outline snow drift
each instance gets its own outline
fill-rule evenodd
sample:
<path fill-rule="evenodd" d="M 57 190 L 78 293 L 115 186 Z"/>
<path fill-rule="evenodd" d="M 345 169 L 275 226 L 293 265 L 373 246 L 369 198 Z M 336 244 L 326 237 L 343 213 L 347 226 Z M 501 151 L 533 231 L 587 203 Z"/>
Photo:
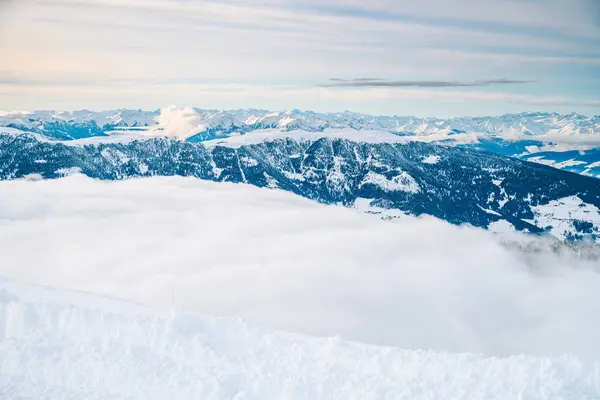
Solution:
<path fill-rule="evenodd" d="M 168 313 L 117 300 L 80 293 L 55 290 L 0 280 L 0 398 L 5 399 L 99 399 L 288 399 L 487 399 L 529 398 L 542 399 L 591 399 L 600 397 L 600 364 L 582 362 L 570 357 L 554 359 L 519 356 L 501 359 L 465 354 L 459 355 L 378 347 L 349 342 L 338 337 L 319 339 L 277 332 L 252 326 L 240 320 L 205 318 L 194 314 L 173 312 Z"/>
<path fill-rule="evenodd" d="M 232 184 L 201 181 L 191 178 L 155 178 L 103 183 L 80 175 L 52 181 L 0 181 L 0 277 L 120 297 L 158 307 L 171 307 L 215 316 L 238 317 L 261 326 L 319 336 L 341 335 L 352 340 L 411 349 L 480 353 L 496 356 L 519 354 L 558 357 L 568 354 L 585 359 L 600 359 L 600 279 L 598 258 L 578 256 L 579 251 L 546 251 L 544 242 L 536 242 L 536 252 L 520 251 L 527 245 L 507 247 L 490 233 L 473 228 L 457 227 L 432 218 L 402 218 L 391 222 L 350 209 L 319 204 L 285 192 Z M 515 236 L 515 240 L 530 243 L 535 239 Z"/>

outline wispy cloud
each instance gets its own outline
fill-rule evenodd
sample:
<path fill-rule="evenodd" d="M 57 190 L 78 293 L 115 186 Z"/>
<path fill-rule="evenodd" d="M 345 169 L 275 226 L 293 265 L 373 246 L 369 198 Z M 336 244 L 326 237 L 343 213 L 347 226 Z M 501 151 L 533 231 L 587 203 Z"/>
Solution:
<path fill-rule="evenodd" d="M 596 0 L 584 0 L 587 8 L 589 11 L 589 15 L 591 16 L 592 20 L 596 25 L 596 26 L 600 28 L 600 1 Z"/>
<path fill-rule="evenodd" d="M 260 85 L 182 82 L 165 85 L 150 84 L 136 85 L 126 84 L 80 85 L 0 85 L 0 100 L 7 104 L 19 98 L 24 99 L 16 106 L 0 106 L 6 110 L 39 108 L 40 100 L 48 108 L 69 110 L 82 108 L 93 109 L 103 109 L 116 107 L 156 109 L 166 104 L 192 105 L 204 108 L 238 108 L 287 109 L 296 108 L 320 111 L 337 111 L 345 109 L 362 111 L 370 114 L 436 116 L 486 115 L 529 110 L 569 112 L 579 110 L 585 114 L 596 114 L 600 106 L 600 99 L 581 99 L 574 97 L 532 95 L 465 88 L 405 88 L 371 87 L 348 90 L 324 87 L 305 87 L 278 85 Z M 432 113 L 431 109 L 444 111 Z"/>
<path fill-rule="evenodd" d="M 380 21 L 418 21 L 419 23 L 449 26 L 461 26 L 469 29 L 486 31 L 491 29 L 495 31 L 526 32 L 559 38 L 594 37 L 599 33 L 597 29 L 590 26 L 589 13 L 599 10 L 598 0 L 572 0 L 567 2 L 562 0 L 455 0 L 451 2 L 440 0 L 405 1 L 401 0 L 381 0 L 366 2 L 359 0 L 304 0 L 304 7 L 336 15 L 353 15 Z"/>
<path fill-rule="evenodd" d="M 386 80 L 378 78 L 357 78 L 349 80 L 340 78 L 331 78 L 329 83 L 317 85 L 321 87 L 413 87 L 434 88 L 457 87 L 477 87 L 498 85 L 526 84 L 536 82 L 532 80 L 519 80 L 502 78 L 498 79 L 477 80 L 469 82 L 451 81 L 423 80 L 425 81 L 413 80 L 400 81 L 394 80 Z"/>
<path fill-rule="evenodd" d="M 152 105 L 162 106 L 166 103 L 197 105 L 198 100 L 221 104 L 219 98 L 235 95 L 228 92 L 226 84 L 235 83 L 262 88 L 237 95 L 245 98 L 242 107 L 258 103 L 263 108 L 281 108 L 281 85 L 302 89 L 284 94 L 291 108 L 350 109 L 360 111 L 405 112 L 408 95 L 421 99 L 421 92 L 436 92 L 435 96 L 484 88 L 481 92 L 511 91 L 511 95 L 529 99 L 570 99 L 546 103 L 547 111 L 572 111 L 593 106 L 584 100 L 595 97 L 600 89 L 600 39 L 584 35 L 597 28 L 589 21 L 597 9 L 593 0 L 574 0 L 567 5 L 561 0 L 454 0 L 450 6 L 445 0 L 374 0 L 368 3 L 358 0 L 30 0 L 21 2 L 13 1 L 0 22 L 0 82 L 6 93 L 0 101 L 0 108 L 49 107 L 38 94 L 57 91 L 56 97 L 68 103 L 95 102 L 99 98 L 91 93 L 100 89 L 115 100 L 110 107 L 123 107 L 121 92 L 131 93 L 131 106 L 147 104 L 151 92 L 161 101 L 152 100 Z M 452 103 L 465 114 L 480 106 L 477 99 L 452 95 Z M 411 111 L 420 114 L 456 113 L 445 106 L 437 108 L 435 101 L 422 101 L 428 111 Z M 587 20 L 576 18 L 584 1 L 589 1 Z M 508 106 L 510 99 L 497 109 L 485 113 L 520 111 Z M 216 83 L 209 96 L 201 96 L 203 83 Z M 76 97 L 61 96 L 61 90 L 76 92 Z M 368 110 L 363 108 L 363 97 L 373 102 Z M 570 33 L 562 35 L 567 26 Z"/>
<path fill-rule="evenodd" d="M 350 79 L 339 78 L 335 77 L 337 78 L 331 78 L 330 77 L 329 82 L 345 83 L 356 82 L 358 83 L 363 82 L 372 82 L 383 81 L 383 79 L 379 78 L 356 78 L 349 80 Z"/>

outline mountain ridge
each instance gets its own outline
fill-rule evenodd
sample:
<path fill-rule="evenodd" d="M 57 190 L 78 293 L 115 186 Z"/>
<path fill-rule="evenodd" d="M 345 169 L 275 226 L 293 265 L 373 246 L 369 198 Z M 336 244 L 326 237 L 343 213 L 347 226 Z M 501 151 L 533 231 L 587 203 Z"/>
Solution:
<path fill-rule="evenodd" d="M 0 128 L 7 128 L 43 135 L 53 140 L 74 141 L 93 139 L 104 140 L 166 136 L 193 142 L 202 142 L 270 131 L 300 134 L 304 132 L 321 133 L 325 136 L 340 130 L 358 132 L 362 135 L 385 134 L 392 143 L 396 141 L 395 136 L 447 145 L 459 145 L 524 159 L 589 176 L 600 178 L 600 116 L 588 117 L 578 113 L 565 114 L 542 112 L 528 112 L 487 117 L 426 118 L 391 116 L 376 116 L 347 111 L 336 113 L 321 113 L 300 110 L 274 111 L 255 109 L 223 110 L 206 110 L 188 107 L 184 108 L 169 107 L 152 111 L 121 109 L 97 112 L 86 110 L 67 112 L 46 111 L 28 112 L 12 112 L 0 114 Z M 568 160 L 564 156 L 567 151 L 573 152 Z"/>
<path fill-rule="evenodd" d="M 310 131 L 317 131 L 329 128 L 347 128 L 359 130 L 380 130 L 403 134 L 425 135 L 438 134 L 477 133 L 495 136 L 502 136 L 520 134 L 530 136 L 536 136 L 549 134 L 566 135 L 600 135 L 600 115 L 590 117 L 575 113 L 568 114 L 533 112 L 477 117 L 466 116 L 447 118 L 403 116 L 378 116 L 347 111 L 334 113 L 323 113 L 299 110 L 275 111 L 253 109 L 219 110 L 169 107 L 153 111 L 122 109 L 101 111 L 97 112 L 86 110 L 63 112 L 48 110 L 29 112 L 6 112 L 0 115 L 0 126 L 16 128 L 41 133 L 47 132 L 50 136 L 58 139 L 81 138 L 81 134 L 52 135 L 52 130 L 57 128 L 54 124 L 63 124 L 90 128 L 89 136 L 101 135 L 118 128 L 164 128 L 172 124 L 191 124 L 196 132 L 184 138 L 189 139 L 195 135 L 207 133 L 225 137 L 229 133 L 243 133 L 257 129 L 270 129 L 291 130 L 300 129 Z"/>
<path fill-rule="evenodd" d="M 0 135 L 0 179 L 14 179 L 28 177 L 55 178 L 77 172 L 99 179 L 114 180 L 157 175 L 180 175 L 215 181 L 245 183 L 256 186 L 282 189 L 327 204 L 341 204 L 351 207 L 366 201 L 369 207 L 415 215 L 428 214 L 458 225 L 466 224 L 489 229 L 504 228 L 539 233 L 547 232 L 562 240 L 590 240 L 600 242 L 600 187 L 595 179 L 497 154 L 459 147 L 442 146 L 418 142 L 394 143 L 360 143 L 341 138 L 296 139 L 285 137 L 232 147 L 218 144 L 207 145 L 166 138 L 153 138 L 122 143 L 101 143 L 73 146 L 54 141 L 41 141 L 30 135 Z"/>

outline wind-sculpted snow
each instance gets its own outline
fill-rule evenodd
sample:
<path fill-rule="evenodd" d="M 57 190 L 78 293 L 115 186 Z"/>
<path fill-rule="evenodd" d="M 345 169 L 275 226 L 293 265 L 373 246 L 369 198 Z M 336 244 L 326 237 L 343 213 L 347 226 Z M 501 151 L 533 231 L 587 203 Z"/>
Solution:
<path fill-rule="evenodd" d="M 81 293 L 61 291 L 4 281 L 0 281 L 0 396 L 5 400 L 28 399 L 69 400 L 160 399 L 380 399 L 429 399 L 433 398 L 481 400 L 519 398 L 554 399 L 592 399 L 600 396 L 600 365 L 566 357 L 552 359 L 517 356 L 499 359 L 470 354 L 451 354 L 378 347 L 347 341 L 339 337 L 319 339 L 258 328 L 239 320 L 217 319 L 173 311 L 169 313 L 124 302 Z"/>
<path fill-rule="evenodd" d="M 395 143 L 367 143 L 337 138 L 302 138 L 278 137 L 251 143 L 212 141 L 205 145 L 163 138 L 117 143 L 102 143 L 74 146 L 24 135 L 0 135 L 0 180 L 26 177 L 57 178 L 77 171 L 94 178 L 109 180 L 160 175 L 165 176 L 177 175 L 224 182 L 246 183 L 261 187 L 279 188 L 324 203 L 352 206 L 360 199 L 370 199 L 371 206 L 417 215 L 428 214 L 455 224 L 467 224 L 485 228 L 498 221 L 504 221 L 515 229 L 535 233 L 549 232 L 559 238 L 573 240 L 588 239 L 600 241 L 600 187 L 597 180 L 502 156 L 462 148 L 441 146 L 417 142 Z M 537 218 L 535 210 L 577 195 L 589 213 L 578 213 L 565 225 L 556 219 Z"/>
<path fill-rule="evenodd" d="M 596 245 L 571 243 L 562 244 L 516 233 L 502 241 L 485 230 L 455 226 L 430 217 L 386 220 L 351 209 L 317 203 L 283 191 L 236 184 L 201 181 L 193 178 L 159 177 L 114 182 L 97 181 L 79 175 L 56 180 L 0 182 L 0 275 L 10 279 L 97 293 L 159 307 L 170 307 L 218 317 L 240 317 L 252 324 L 317 336 L 341 335 L 350 340 L 409 349 L 478 353 L 502 357 L 518 354 L 558 357 L 568 354 L 584 360 L 600 360 L 600 252 Z M 187 347 L 181 344 L 179 352 L 187 355 Z M 0 298 L 11 299 L 13 294 L 3 293 Z M 89 329 L 101 329 L 89 321 Z M 188 377 L 183 366 L 178 371 Z M 112 311 L 123 312 L 118 305 Z"/>

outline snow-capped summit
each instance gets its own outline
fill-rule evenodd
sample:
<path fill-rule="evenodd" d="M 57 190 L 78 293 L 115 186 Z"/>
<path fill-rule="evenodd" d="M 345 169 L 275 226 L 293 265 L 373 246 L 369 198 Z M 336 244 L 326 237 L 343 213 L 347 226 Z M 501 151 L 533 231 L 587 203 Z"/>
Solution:
<path fill-rule="evenodd" d="M 199 141 L 264 129 L 277 129 L 282 131 L 303 130 L 311 132 L 318 132 L 328 129 L 378 130 L 403 135 L 454 135 L 464 133 L 473 133 L 497 137 L 554 135 L 567 136 L 589 135 L 600 136 L 600 116 L 588 117 L 577 113 L 565 114 L 531 112 L 490 117 L 424 118 L 405 116 L 376 116 L 345 111 L 337 113 L 320 113 L 295 109 L 286 111 L 273 111 L 254 109 L 226 110 L 208 110 L 189 107 L 181 108 L 173 106 L 153 111 L 131 110 L 121 109 L 96 112 L 85 110 L 66 112 L 49 111 L 11 112 L 0 114 L 0 126 L 32 131 L 60 139 L 71 139 L 109 134 L 113 131 L 126 129 L 147 130 L 152 134 L 160 133 L 177 138 Z M 87 128 L 87 134 L 80 129 Z"/>
<path fill-rule="evenodd" d="M 589 117 L 575 113 L 567 114 L 531 112 L 490 117 L 424 118 L 408 116 L 376 116 L 346 111 L 334 113 L 322 113 L 301 110 L 273 111 L 257 109 L 217 110 L 170 106 L 159 110 L 149 111 L 121 109 L 97 112 L 86 110 L 68 112 L 46 111 L 0 113 L 0 130 L 5 133 L 10 129 L 77 144 L 86 144 L 100 142 L 120 142 L 158 137 L 167 137 L 188 142 L 229 141 L 236 145 L 271 138 L 274 134 L 293 138 L 340 137 L 361 142 L 383 142 L 396 143 L 400 139 L 442 143 L 446 145 L 460 145 L 519 158 L 594 177 L 600 177 L 600 116 Z"/>
<path fill-rule="evenodd" d="M 79 124 L 91 123 L 92 122 L 100 128 L 119 127 L 137 127 L 148 126 L 156 124 L 155 118 L 161 112 L 157 111 L 150 111 L 123 109 L 99 111 L 82 110 L 72 111 L 63 111 L 43 110 L 30 112 L 20 111 L 5 112 L 0 114 L 0 125 L 5 126 L 9 126 L 9 124 L 20 125 L 30 128 L 37 128 L 44 130 L 45 124 L 50 123 L 62 122 L 74 125 Z"/>

